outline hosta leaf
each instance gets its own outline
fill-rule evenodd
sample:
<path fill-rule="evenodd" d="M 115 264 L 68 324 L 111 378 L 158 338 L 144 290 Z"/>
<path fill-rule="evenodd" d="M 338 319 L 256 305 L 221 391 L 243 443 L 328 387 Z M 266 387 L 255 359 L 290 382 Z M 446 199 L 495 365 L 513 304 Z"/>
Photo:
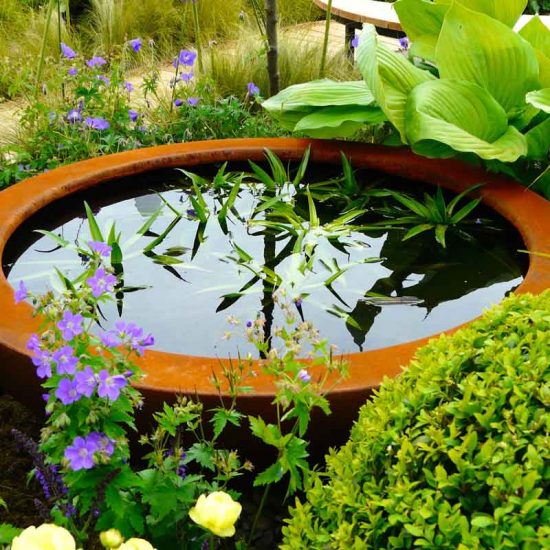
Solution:
<path fill-rule="evenodd" d="M 526 101 L 530 104 L 537 108 L 542 110 L 547 113 L 550 113 L 550 88 L 543 89 L 531 92 L 526 95 Z"/>
<path fill-rule="evenodd" d="M 534 16 L 519 32 L 519 35 L 529 42 L 535 49 L 539 65 L 539 79 L 542 87 L 550 87 L 550 29 L 542 22 L 538 16 Z"/>
<path fill-rule="evenodd" d="M 366 25 L 362 34 L 357 51 L 357 60 L 358 66 L 369 88 L 373 93 L 377 103 L 384 112 L 388 119 L 398 130 L 402 140 L 405 144 L 407 140 L 405 129 L 405 109 L 407 97 L 414 87 L 422 83 L 436 78 L 428 72 L 417 68 L 408 61 L 403 55 L 393 52 L 379 42 L 375 27 L 371 25 Z"/>
<path fill-rule="evenodd" d="M 461 152 L 472 152 L 485 159 L 496 159 L 506 162 L 512 162 L 528 152 L 525 137 L 514 128 L 508 125 L 506 114 L 502 108 L 490 95 L 487 91 L 470 82 L 443 80 L 437 80 L 418 85 L 410 95 L 406 113 L 406 131 L 413 149 L 421 154 L 435 156 L 438 151 L 432 147 L 434 141 Z M 449 156 L 445 154 L 436 156 Z"/>
<path fill-rule="evenodd" d="M 548 117 L 543 121 L 530 130 L 525 134 L 528 145 L 528 153 L 527 158 L 534 160 L 544 160 L 547 158 L 550 148 L 550 117 Z"/>
<path fill-rule="evenodd" d="M 539 87 L 539 67 L 533 47 L 504 24 L 484 14 L 469 10 L 456 2 L 449 10 L 444 20 L 436 50 L 436 59 L 441 79 L 466 80 L 475 83 L 484 88 L 501 104 L 509 116 L 515 116 L 525 108 L 525 94 L 530 91 Z"/>
<path fill-rule="evenodd" d="M 312 137 L 323 138 L 350 137 L 365 124 L 377 124 L 386 120 L 386 117 L 380 109 L 375 107 L 351 106 L 342 106 L 326 107 L 303 117 L 296 125 L 294 130 L 303 132 Z"/>
<path fill-rule="evenodd" d="M 424 0 L 398 0 L 394 5 L 396 11 L 399 17 L 400 23 L 404 31 L 411 41 L 411 53 L 416 56 L 431 60 L 435 60 L 435 50 L 438 38 L 443 22 L 444 17 L 449 8 L 449 4 L 441 3 L 439 4 Z"/>
<path fill-rule="evenodd" d="M 302 110 L 306 107 L 320 107 L 340 105 L 373 105 L 375 101 L 373 95 L 363 81 L 336 82 L 328 79 L 314 81 L 290 86 L 262 103 L 263 108 L 273 114 L 280 110 Z"/>
<path fill-rule="evenodd" d="M 527 0 L 458 0 L 459 3 L 463 5 L 468 9 L 483 13 L 503 23 L 509 27 L 513 27 L 527 6 Z"/>

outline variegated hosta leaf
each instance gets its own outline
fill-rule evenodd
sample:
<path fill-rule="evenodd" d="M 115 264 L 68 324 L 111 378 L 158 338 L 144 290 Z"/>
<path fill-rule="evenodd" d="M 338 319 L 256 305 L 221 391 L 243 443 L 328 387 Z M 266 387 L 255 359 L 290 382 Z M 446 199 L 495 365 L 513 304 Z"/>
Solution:
<path fill-rule="evenodd" d="M 436 79 L 429 72 L 417 68 L 408 61 L 403 55 L 393 52 L 379 42 L 375 27 L 371 25 L 366 25 L 361 35 L 357 52 L 357 64 L 368 87 L 372 92 L 377 103 L 390 121 L 397 129 L 403 142 L 407 143 L 405 128 L 405 108 L 408 95 L 419 84 Z"/>
<path fill-rule="evenodd" d="M 527 145 L 525 137 L 515 128 L 509 125 L 505 111 L 486 90 L 473 83 L 465 81 L 435 80 L 417 86 L 409 96 L 406 113 L 406 129 L 410 144 L 414 151 L 427 156 L 450 156 L 450 149 L 460 152 L 472 152 L 484 159 L 496 159 L 505 162 L 512 162 L 527 154 Z"/>
<path fill-rule="evenodd" d="M 486 89 L 502 106 L 511 119 L 525 110 L 525 94 L 530 91 L 539 87 L 539 67 L 533 47 L 504 24 L 484 14 L 467 9 L 458 3 L 454 3 L 445 17 L 436 49 L 436 60 L 441 79 L 453 79 L 470 81 Z"/>

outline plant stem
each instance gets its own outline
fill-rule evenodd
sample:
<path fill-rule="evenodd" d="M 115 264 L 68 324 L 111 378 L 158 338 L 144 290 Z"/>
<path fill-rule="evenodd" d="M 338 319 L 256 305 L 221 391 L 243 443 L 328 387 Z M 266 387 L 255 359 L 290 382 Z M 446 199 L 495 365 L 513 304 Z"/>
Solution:
<path fill-rule="evenodd" d="M 46 47 L 48 36 L 50 26 L 54 3 L 55 0 L 50 0 L 47 9 L 45 25 L 43 35 L 39 61 L 37 71 L 35 95 L 38 95 L 40 80 L 41 82 L 45 57 Z"/>
<path fill-rule="evenodd" d="M 321 58 L 320 70 L 319 74 L 320 78 L 324 77 L 325 70 L 326 58 L 328 47 L 329 34 L 330 30 L 331 20 L 331 16 L 332 0 L 328 0 L 326 12 L 327 13 L 326 18 L 325 31 L 324 36 L 322 53 Z"/>
<path fill-rule="evenodd" d="M 170 110 L 170 113 L 174 112 L 173 111 L 174 103 L 175 99 L 176 89 L 178 78 L 178 73 L 180 64 L 179 59 L 179 52 L 176 58 L 176 63 L 175 74 L 172 91 Z"/>
<path fill-rule="evenodd" d="M 61 44 L 62 40 L 62 31 L 61 24 L 62 26 L 61 9 L 61 0 L 57 0 L 57 6 L 58 28 L 58 37 L 59 55 L 59 59 L 61 62 L 62 52 Z M 61 88 L 62 98 L 65 102 L 65 89 L 64 80 L 61 83 Z"/>
<path fill-rule="evenodd" d="M 267 484 L 264 489 L 257 511 L 256 511 L 247 543 L 247 546 L 250 546 L 252 542 L 254 533 L 262 511 L 271 486 L 270 484 Z"/>
<path fill-rule="evenodd" d="M 192 0 L 192 6 L 193 18 L 195 34 L 195 38 L 197 53 L 197 59 L 199 71 L 202 75 L 203 69 L 203 59 L 202 55 L 201 34 L 199 17 L 197 0 Z"/>
<path fill-rule="evenodd" d="M 215 546 L 214 535 L 212 534 L 211 536 L 210 534 L 209 545 L 210 550 L 214 550 Z"/>

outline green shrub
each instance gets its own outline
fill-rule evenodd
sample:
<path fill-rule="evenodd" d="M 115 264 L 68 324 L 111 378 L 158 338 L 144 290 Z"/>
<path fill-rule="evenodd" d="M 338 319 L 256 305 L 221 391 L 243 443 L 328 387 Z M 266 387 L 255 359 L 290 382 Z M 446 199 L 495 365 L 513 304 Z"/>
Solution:
<path fill-rule="evenodd" d="M 539 296 L 521 295 L 510 297 L 467 327 L 450 336 L 442 336 L 421 349 L 404 373 L 396 379 L 385 381 L 375 397 L 362 408 L 347 445 L 327 458 L 327 472 L 318 474 L 310 480 L 305 502 L 297 502 L 285 527 L 283 549 L 437 548 L 442 549 L 531 549 L 550 548 L 550 504 L 548 500 L 550 479 L 550 290 Z"/>

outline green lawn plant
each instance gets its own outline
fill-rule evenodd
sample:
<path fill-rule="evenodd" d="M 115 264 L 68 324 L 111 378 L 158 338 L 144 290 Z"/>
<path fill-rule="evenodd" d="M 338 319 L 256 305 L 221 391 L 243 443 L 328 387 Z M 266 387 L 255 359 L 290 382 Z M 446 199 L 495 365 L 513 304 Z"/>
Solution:
<path fill-rule="evenodd" d="M 550 546 L 549 460 L 550 390 L 550 290 L 538 296 L 522 295 L 511 296 L 465 328 L 434 340 L 419 350 L 413 360 L 398 378 L 385 380 L 373 399 L 364 405 L 347 444 L 327 457 L 327 469 L 310 478 L 305 498 L 296 501 L 284 531 L 283 550 L 359 549 L 378 548 L 394 549 L 425 548 L 453 549 L 542 549 Z"/>
<path fill-rule="evenodd" d="M 550 31 L 537 16 L 517 32 L 513 29 L 528 0 L 459 0 L 455 1 L 399 0 L 394 4 L 401 24 L 411 41 L 409 57 L 393 51 L 381 42 L 373 25 L 365 25 L 357 50 L 357 63 L 364 80 L 364 98 L 360 103 L 349 83 L 319 82 L 287 89 L 264 103 L 265 108 L 289 127 L 300 130 L 304 120 L 316 116 L 316 125 L 311 130 L 335 137 L 348 137 L 351 127 L 373 122 L 369 119 L 377 108 L 395 130 L 400 143 L 407 144 L 416 152 L 427 157 L 445 158 L 459 155 L 467 159 L 481 158 L 491 168 L 505 171 L 520 178 L 529 167 L 541 172 L 546 166 L 550 144 L 550 116 L 548 112 L 550 68 Z M 537 184 L 543 192 L 550 193 L 548 172 Z M 324 98 L 322 104 L 311 103 L 310 96 L 313 90 Z M 339 105 L 328 111 L 325 105 Z"/>

